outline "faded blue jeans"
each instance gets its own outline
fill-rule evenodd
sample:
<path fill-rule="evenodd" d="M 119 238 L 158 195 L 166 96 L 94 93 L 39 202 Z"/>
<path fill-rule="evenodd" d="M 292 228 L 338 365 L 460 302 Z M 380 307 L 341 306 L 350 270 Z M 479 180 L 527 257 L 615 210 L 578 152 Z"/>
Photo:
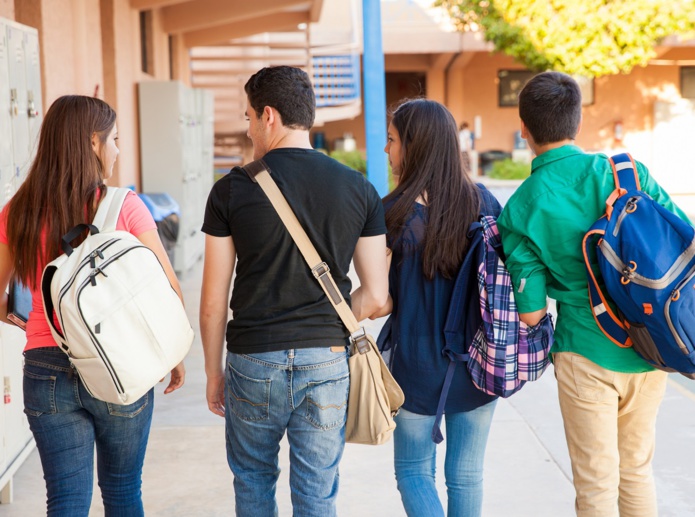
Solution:
<path fill-rule="evenodd" d="M 25 351 L 23 387 L 25 412 L 39 452 L 47 489 L 47 514 L 52 517 L 87 517 L 91 505 L 94 471 L 94 450 L 96 445 L 98 483 L 107 517 L 135 517 L 144 515 L 141 494 L 141 475 L 153 411 L 153 389 L 135 403 L 123 406 L 107 403 L 93 398 L 86 390 L 64 353 L 55 346 Z"/>
<path fill-rule="evenodd" d="M 447 488 L 448 508 L 447 515 L 451 517 L 480 517 L 482 508 L 483 486 L 483 465 L 485 451 L 496 400 L 471 411 L 445 414 L 446 432 L 445 480 Z M 406 513 L 410 517 L 444 517 L 444 511 L 438 496 L 435 481 L 436 457 L 436 444 L 430 439 L 435 416 L 419 415 L 402 409 L 395 418 L 397 425 L 394 434 L 394 459 L 397 484 Z"/>
<path fill-rule="evenodd" d="M 344 430 L 349 384 L 347 351 L 334 352 L 329 348 L 309 348 L 244 355 L 228 353 L 226 372 L 226 434 L 228 463 L 234 475 L 234 486 L 237 517 L 266 517 L 279 514 L 275 497 L 279 473 L 278 456 L 281 441 L 286 431 L 290 448 L 290 486 L 294 517 L 329 517 L 337 515 L 335 505 L 339 482 L 338 467 L 344 447 Z"/>

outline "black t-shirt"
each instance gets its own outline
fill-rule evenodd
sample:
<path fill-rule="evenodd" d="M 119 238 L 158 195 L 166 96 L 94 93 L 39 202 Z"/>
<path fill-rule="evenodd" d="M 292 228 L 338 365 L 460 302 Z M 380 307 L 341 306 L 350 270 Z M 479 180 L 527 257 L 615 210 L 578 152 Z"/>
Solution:
<path fill-rule="evenodd" d="M 234 353 L 253 353 L 300 348 L 340 346 L 347 344 L 348 333 L 262 189 L 238 167 L 213 185 L 208 199 L 202 231 L 216 237 L 232 237 L 237 255 L 236 273 L 230 305 L 234 315 L 227 325 L 227 349 Z M 363 175 L 312 149 L 281 148 L 270 151 L 263 158 L 276 182 L 323 260 L 327 262 L 337 286 L 348 302 L 352 284 L 347 275 L 357 241 L 361 237 L 375 236 L 386 233 L 382 203 L 376 191 Z"/>

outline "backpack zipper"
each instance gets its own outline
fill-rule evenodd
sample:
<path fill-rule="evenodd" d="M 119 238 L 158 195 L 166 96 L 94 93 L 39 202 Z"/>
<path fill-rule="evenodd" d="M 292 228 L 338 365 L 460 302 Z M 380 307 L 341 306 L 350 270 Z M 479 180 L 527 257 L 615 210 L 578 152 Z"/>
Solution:
<path fill-rule="evenodd" d="M 653 289 L 663 289 L 673 282 L 673 280 L 679 276 L 695 256 L 695 238 L 678 259 L 664 275 L 659 279 L 649 279 L 637 273 L 632 273 L 629 278 L 633 282 L 639 285 Z M 609 244 L 604 240 L 598 245 L 609 263 L 621 274 L 627 266 Z"/>
<path fill-rule="evenodd" d="M 617 237 L 621 225 L 624 219 L 628 214 L 628 209 L 636 205 L 640 198 L 636 196 L 629 199 L 621 211 L 614 228 L 613 235 L 615 237 Z"/>
<path fill-rule="evenodd" d="M 670 310 L 671 302 L 674 301 L 673 297 L 675 293 L 680 291 L 684 285 L 686 285 L 695 275 L 695 266 L 689 271 L 687 276 L 674 289 L 666 302 L 664 310 L 665 317 L 671 332 L 677 343 L 685 355 L 689 355 L 690 351 L 687 346 L 681 339 L 677 332 L 670 316 Z"/>
<path fill-rule="evenodd" d="M 115 238 L 105 242 L 95 249 L 92 254 L 86 257 L 81 261 L 70 279 L 59 292 L 58 302 L 54 307 L 59 307 L 64 297 L 84 267 L 89 262 L 91 257 L 94 252 L 99 251 L 101 252 L 105 250 L 120 239 Z M 66 343 L 68 338 L 66 338 L 64 321 L 61 316 L 60 321 L 60 326 L 63 333 L 63 337 Z"/>

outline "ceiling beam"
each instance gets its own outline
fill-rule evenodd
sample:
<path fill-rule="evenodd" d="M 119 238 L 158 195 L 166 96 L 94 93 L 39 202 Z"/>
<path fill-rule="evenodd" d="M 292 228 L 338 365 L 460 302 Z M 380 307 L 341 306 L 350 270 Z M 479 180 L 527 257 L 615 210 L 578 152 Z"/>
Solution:
<path fill-rule="evenodd" d="M 437 69 L 444 69 L 451 61 L 455 53 L 449 52 L 442 53 L 436 54 L 431 55 L 430 61 L 432 68 Z"/>
<path fill-rule="evenodd" d="M 174 5 L 163 9 L 163 26 L 164 32 L 171 33 L 188 32 L 224 24 L 276 14 L 280 12 L 303 7 L 305 12 L 312 6 L 311 0 L 265 0 L 261 1 L 241 0 L 198 0 L 178 5 Z M 284 14 L 296 14 L 293 12 Z"/>
<path fill-rule="evenodd" d="M 307 58 L 306 47 L 303 52 L 299 52 L 292 54 L 275 54 L 271 53 L 263 54 L 256 54 L 220 56 L 191 56 L 190 61 L 207 62 L 224 62 L 241 61 L 258 60 L 279 61 L 290 60 L 294 61 L 298 60 L 302 60 L 306 61 Z"/>
<path fill-rule="evenodd" d="M 266 16 L 212 27 L 206 29 L 187 32 L 183 34 L 184 43 L 186 47 L 191 47 L 220 44 L 236 38 L 246 37 L 267 32 L 296 30 L 298 23 L 309 23 L 308 12 L 293 12 L 285 13 L 281 12 Z"/>
<path fill-rule="evenodd" d="M 184 3 L 190 0 L 130 0 L 130 4 L 131 8 L 138 10 L 146 10 L 167 7 L 172 5 Z"/>
<path fill-rule="evenodd" d="M 323 0 L 314 0 L 310 10 L 310 21 L 314 23 L 319 21 L 322 10 L 323 4 Z"/>

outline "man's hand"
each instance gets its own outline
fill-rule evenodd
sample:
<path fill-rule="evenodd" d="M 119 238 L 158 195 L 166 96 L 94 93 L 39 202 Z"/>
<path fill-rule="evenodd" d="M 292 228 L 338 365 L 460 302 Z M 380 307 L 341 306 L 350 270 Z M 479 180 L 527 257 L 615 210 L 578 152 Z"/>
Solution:
<path fill-rule="evenodd" d="M 225 403 L 224 394 L 225 378 L 223 373 L 212 375 L 207 375 L 207 383 L 206 394 L 209 410 L 219 416 L 224 417 L 225 413 Z"/>

